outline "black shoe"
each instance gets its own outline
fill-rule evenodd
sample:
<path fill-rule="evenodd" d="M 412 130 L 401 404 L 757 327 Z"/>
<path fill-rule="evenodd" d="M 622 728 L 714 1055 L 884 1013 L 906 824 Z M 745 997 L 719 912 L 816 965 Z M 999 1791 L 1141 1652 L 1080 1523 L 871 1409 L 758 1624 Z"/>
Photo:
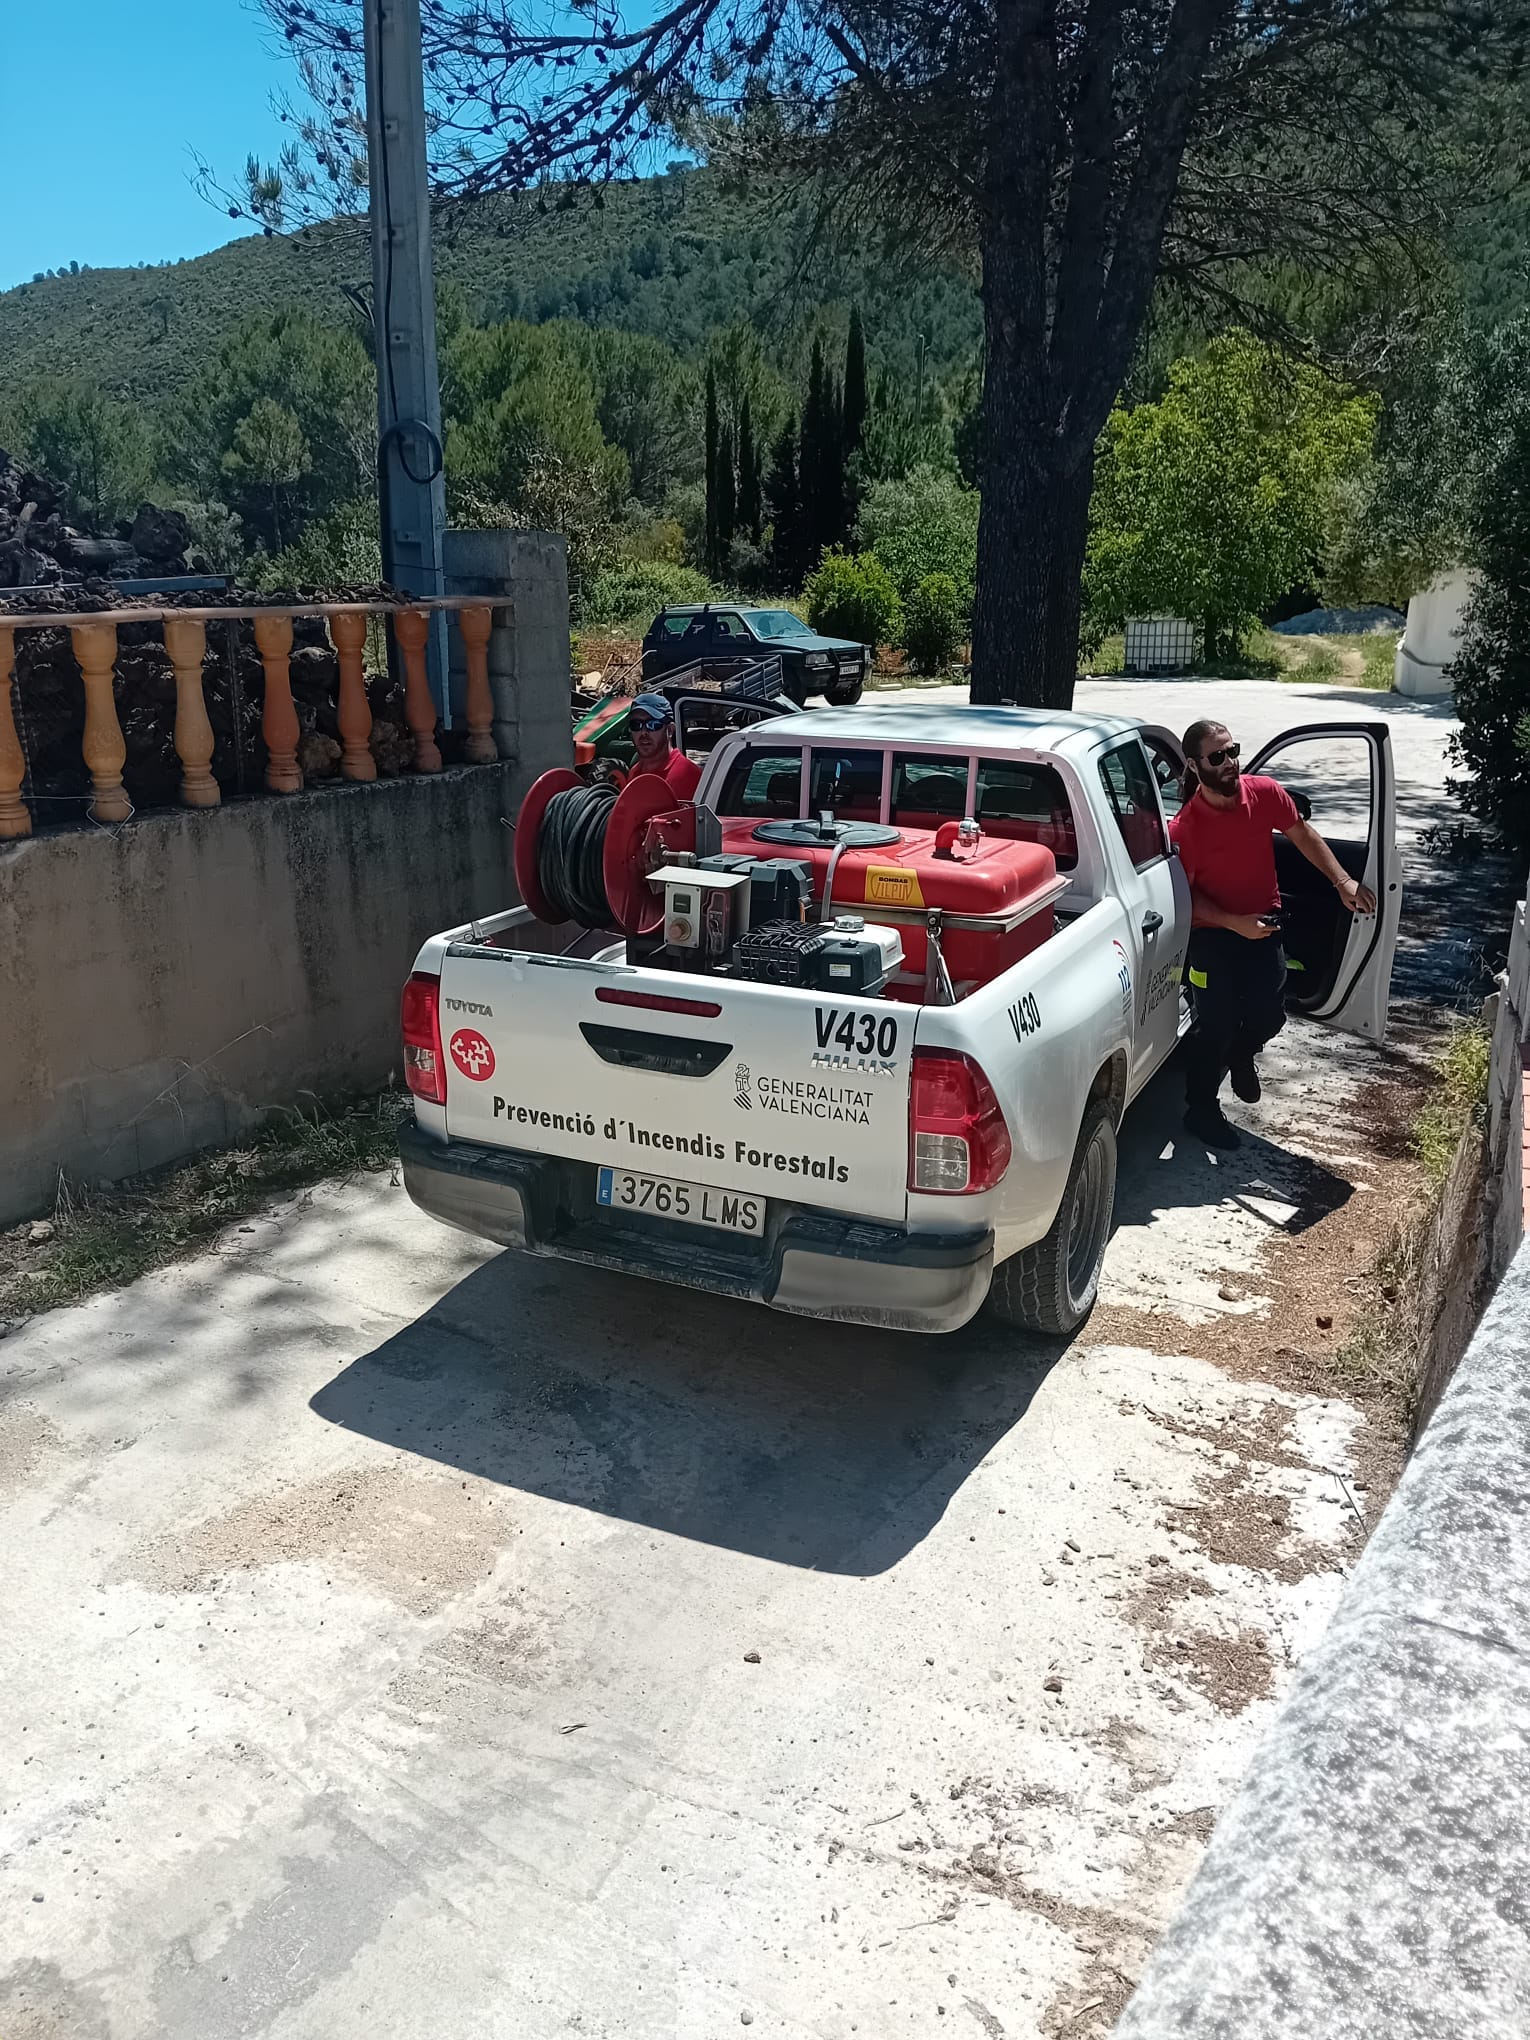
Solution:
<path fill-rule="evenodd" d="M 1237 1149 L 1241 1143 L 1239 1134 L 1226 1118 L 1217 1104 L 1213 1102 L 1209 1105 L 1188 1107 L 1184 1122 L 1186 1129 L 1207 1146 L 1214 1149 L 1229 1151 Z"/>
<path fill-rule="evenodd" d="M 1233 1064 L 1230 1071 L 1231 1086 L 1236 1096 L 1245 1103 L 1254 1104 L 1260 1101 L 1262 1094 L 1261 1081 L 1254 1061 L 1251 1057 Z"/>

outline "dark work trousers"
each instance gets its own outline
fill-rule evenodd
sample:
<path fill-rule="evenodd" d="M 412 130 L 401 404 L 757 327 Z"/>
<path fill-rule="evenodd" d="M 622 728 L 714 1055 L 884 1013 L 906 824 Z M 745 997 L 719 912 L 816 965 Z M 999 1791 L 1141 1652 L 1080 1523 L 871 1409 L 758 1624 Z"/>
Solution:
<path fill-rule="evenodd" d="M 1278 935 L 1254 942 L 1229 929 L 1195 929 L 1189 944 L 1187 972 L 1194 1018 L 1185 1045 L 1186 1095 L 1190 1108 L 1212 1105 L 1232 1064 L 1254 1058 L 1285 1025 L 1286 958 Z"/>

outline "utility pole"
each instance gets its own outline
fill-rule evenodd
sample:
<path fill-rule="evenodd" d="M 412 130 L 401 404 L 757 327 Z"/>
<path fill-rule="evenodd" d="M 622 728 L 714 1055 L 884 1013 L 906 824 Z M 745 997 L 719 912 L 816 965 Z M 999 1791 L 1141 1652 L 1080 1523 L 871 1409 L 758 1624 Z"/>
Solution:
<path fill-rule="evenodd" d="M 383 578 L 411 594 L 439 597 L 444 591 L 442 553 L 445 511 L 422 56 L 420 0 L 364 0 L 364 37 L 373 286 L 373 326 L 378 390 L 380 526 Z M 429 653 L 431 685 L 448 728 L 451 706 L 447 697 L 444 617 L 433 621 Z"/>

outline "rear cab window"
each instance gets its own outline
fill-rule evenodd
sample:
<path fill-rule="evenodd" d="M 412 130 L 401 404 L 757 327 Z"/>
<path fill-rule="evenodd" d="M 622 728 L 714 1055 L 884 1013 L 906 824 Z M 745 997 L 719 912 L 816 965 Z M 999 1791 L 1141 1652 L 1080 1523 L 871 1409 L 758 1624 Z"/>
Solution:
<path fill-rule="evenodd" d="M 719 815 L 755 817 L 763 819 L 798 818 L 800 811 L 802 756 L 801 749 L 773 749 L 749 747 L 741 750 L 731 763 L 714 807 Z"/>
<path fill-rule="evenodd" d="M 1077 829 L 1064 779 L 1053 767 L 1038 762 L 1004 758 L 978 758 L 974 799 L 975 817 L 987 834 L 1005 839 L 1035 842 L 1052 851 L 1059 871 L 1070 871 L 1078 866 Z"/>
<path fill-rule="evenodd" d="M 969 762 L 967 756 L 930 754 L 893 753 L 888 820 L 894 825 L 908 828 L 935 829 L 948 820 L 961 820 L 966 814 Z"/>
<path fill-rule="evenodd" d="M 886 753 L 882 750 L 834 746 L 812 750 L 808 811 L 813 817 L 827 811 L 842 820 L 877 822 L 881 815 L 882 790 Z"/>

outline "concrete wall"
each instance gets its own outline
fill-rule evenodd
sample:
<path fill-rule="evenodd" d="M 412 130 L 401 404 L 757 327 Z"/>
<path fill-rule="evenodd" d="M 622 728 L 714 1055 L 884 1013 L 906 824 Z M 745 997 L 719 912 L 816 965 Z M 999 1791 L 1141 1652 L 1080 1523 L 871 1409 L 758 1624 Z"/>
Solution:
<path fill-rule="evenodd" d="M 1409 599 L 1405 631 L 1399 643 L 1394 670 L 1394 690 L 1415 697 L 1446 695 L 1453 691 L 1446 669 L 1455 655 L 1464 609 L 1476 585 L 1473 576 L 1461 570 L 1442 576 L 1434 585 Z"/>
<path fill-rule="evenodd" d="M 39 836 L 0 847 L 0 1224 L 52 1207 L 60 1167 L 79 1180 L 117 1179 L 234 1138 L 267 1108 L 315 1093 L 383 1085 L 398 1070 L 397 1011 L 400 987 L 421 939 L 443 926 L 514 903 L 511 820 L 530 770 L 507 763 L 196 810 L 147 814 L 122 827 Z"/>
<path fill-rule="evenodd" d="M 1285 1708 L 1217 1829 L 1201 1868 L 1117 2028 L 1116 2040 L 1382 2040 L 1429 2035 L 1518 2040 L 1530 2030 L 1530 1344 L 1530 1248 L 1522 1248 L 1471 1344 L 1348 1586 L 1327 1636 L 1301 1670 Z"/>

